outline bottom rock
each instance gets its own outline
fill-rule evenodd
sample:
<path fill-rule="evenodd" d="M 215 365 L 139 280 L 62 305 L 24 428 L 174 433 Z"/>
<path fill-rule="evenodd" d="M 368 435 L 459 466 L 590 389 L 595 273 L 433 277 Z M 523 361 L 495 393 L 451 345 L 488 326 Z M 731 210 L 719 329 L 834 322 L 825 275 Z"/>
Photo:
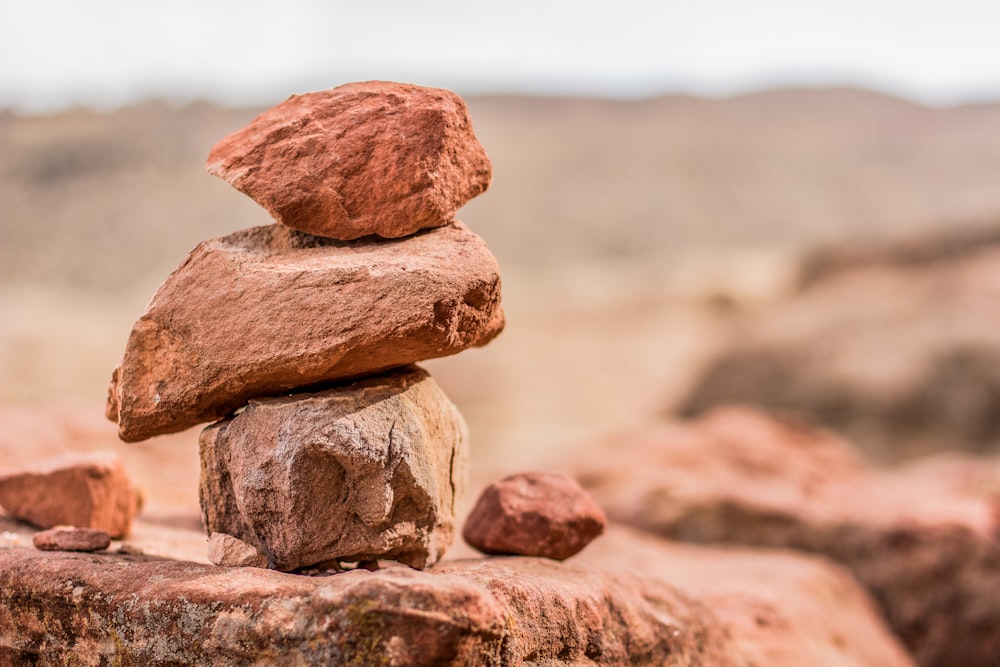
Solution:
<path fill-rule="evenodd" d="M 255 568 L 223 568 L 177 561 L 157 561 L 131 556 L 61 554 L 14 549 L 0 551 L 0 585 L 5 601 L 0 607 L 0 664 L 105 664 L 150 666 L 183 664 L 424 665 L 616 664 L 709 665 L 721 667 L 740 664 L 726 650 L 725 635 L 709 611 L 661 581 L 628 575 L 613 576 L 592 568 L 527 558 L 456 561 L 429 573 L 398 567 L 372 572 L 360 569 L 328 577 L 304 577 Z"/>
<path fill-rule="evenodd" d="M 452 542 L 455 531 L 455 509 L 464 492 L 467 475 L 467 437 L 463 418 L 425 370 L 414 366 L 319 392 L 252 401 L 242 413 L 204 429 L 201 438 L 202 474 L 200 488 L 204 524 L 208 532 L 234 536 L 263 553 L 272 569 L 290 571 L 326 562 L 392 559 L 420 569 L 437 562 Z"/>

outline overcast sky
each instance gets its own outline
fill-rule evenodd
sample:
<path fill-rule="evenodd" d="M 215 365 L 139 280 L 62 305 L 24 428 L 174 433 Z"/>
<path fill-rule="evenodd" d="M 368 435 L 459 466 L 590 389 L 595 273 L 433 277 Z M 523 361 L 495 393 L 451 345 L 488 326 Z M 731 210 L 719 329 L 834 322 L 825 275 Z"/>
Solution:
<path fill-rule="evenodd" d="M 643 96 L 669 92 L 722 95 L 781 85 L 858 85 L 907 96 L 933 105 L 1000 99 L 1000 2 L 993 0 L 620 0 L 609 2 L 559 0 L 331 2 L 316 0 L 21 0 L 0 0 L 0 106 L 36 111 L 81 104 L 107 108 L 155 96 L 184 101 L 201 98 L 234 104 L 270 104 L 294 92 L 326 88 L 351 80 L 391 79 L 452 88 L 464 94 L 500 92 L 621 96 Z"/>

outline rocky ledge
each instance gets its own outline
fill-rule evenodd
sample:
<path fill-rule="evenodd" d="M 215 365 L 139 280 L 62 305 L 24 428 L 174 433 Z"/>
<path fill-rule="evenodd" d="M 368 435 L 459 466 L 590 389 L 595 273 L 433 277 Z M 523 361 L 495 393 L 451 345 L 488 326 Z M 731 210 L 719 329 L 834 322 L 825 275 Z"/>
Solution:
<path fill-rule="evenodd" d="M 724 664 L 723 637 L 699 608 L 670 587 L 630 577 L 615 577 L 584 566 L 568 567 L 532 558 L 456 561 L 429 573 L 396 566 L 374 572 L 360 569 L 324 577 L 296 576 L 258 568 L 220 568 L 188 562 L 148 559 L 141 556 L 52 554 L 13 549 L 0 552 L 0 584 L 5 602 L 0 608 L 0 662 L 6 664 L 60 663 L 139 665 L 189 664 L 238 665 L 280 659 L 284 664 L 497 665 L 547 662 L 619 664 L 634 663 L 680 665 L 708 659 L 711 664 Z"/>
<path fill-rule="evenodd" d="M 0 547 L 0 665 L 58 664 L 159 666 L 185 664 L 415 665 L 610 665 L 632 664 L 790 667 L 806 663 L 818 667 L 912 667 L 912 663 L 885 628 L 868 597 L 846 573 L 824 560 L 788 553 L 680 546 L 613 526 L 604 538 L 570 562 L 524 557 L 496 557 L 445 561 L 424 572 L 397 565 L 372 572 L 361 568 L 329 576 L 304 576 L 257 568 L 224 567 L 124 553 L 73 554 Z M 194 530 L 191 539 L 204 540 Z"/>

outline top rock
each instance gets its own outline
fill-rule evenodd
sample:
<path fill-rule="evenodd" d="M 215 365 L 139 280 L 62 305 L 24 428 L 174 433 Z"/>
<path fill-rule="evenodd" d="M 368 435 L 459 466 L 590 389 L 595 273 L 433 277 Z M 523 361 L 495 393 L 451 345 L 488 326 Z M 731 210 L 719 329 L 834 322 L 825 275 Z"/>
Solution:
<path fill-rule="evenodd" d="M 249 126 L 221 140 L 210 152 L 206 168 L 258 202 L 281 223 L 301 231 L 342 241 L 373 235 L 394 239 L 450 222 L 458 208 L 487 189 L 493 172 L 490 161 L 474 134 L 465 103 L 451 91 L 397 83 L 375 81 L 347 84 L 328 91 L 294 96 L 256 118 Z"/>

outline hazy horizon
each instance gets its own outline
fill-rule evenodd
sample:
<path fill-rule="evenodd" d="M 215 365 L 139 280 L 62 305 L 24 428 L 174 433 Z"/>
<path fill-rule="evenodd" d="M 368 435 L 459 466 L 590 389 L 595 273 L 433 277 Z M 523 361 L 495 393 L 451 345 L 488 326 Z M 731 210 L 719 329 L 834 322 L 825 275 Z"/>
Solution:
<path fill-rule="evenodd" d="M 464 95 L 505 94 L 613 98 L 644 98 L 672 94 L 724 97 L 770 89 L 848 87 L 874 91 L 934 106 L 1000 100 L 1000 40 L 994 39 L 992 27 L 1000 23 L 1000 5 L 978 0 L 957 0 L 947 6 L 894 0 L 796 3 L 792 0 L 766 0 L 750 5 L 729 0 L 709 0 L 690 7 L 679 1 L 625 0 L 609 10 L 601 3 L 512 1 L 501 6 L 468 6 L 455 0 L 437 0 L 417 6 L 396 1 L 360 5 L 301 0 L 284 2 L 280 11 L 262 0 L 200 2 L 181 0 L 166 7 L 150 3 L 101 0 L 86 4 L 63 0 L 4 5 L 0 13 L 0 107 L 23 112 L 48 112 L 78 106 L 107 110 L 155 97 L 179 104 L 204 100 L 228 106 L 264 106 L 297 92 L 328 88 L 350 80 L 389 79 L 450 88 Z"/>

